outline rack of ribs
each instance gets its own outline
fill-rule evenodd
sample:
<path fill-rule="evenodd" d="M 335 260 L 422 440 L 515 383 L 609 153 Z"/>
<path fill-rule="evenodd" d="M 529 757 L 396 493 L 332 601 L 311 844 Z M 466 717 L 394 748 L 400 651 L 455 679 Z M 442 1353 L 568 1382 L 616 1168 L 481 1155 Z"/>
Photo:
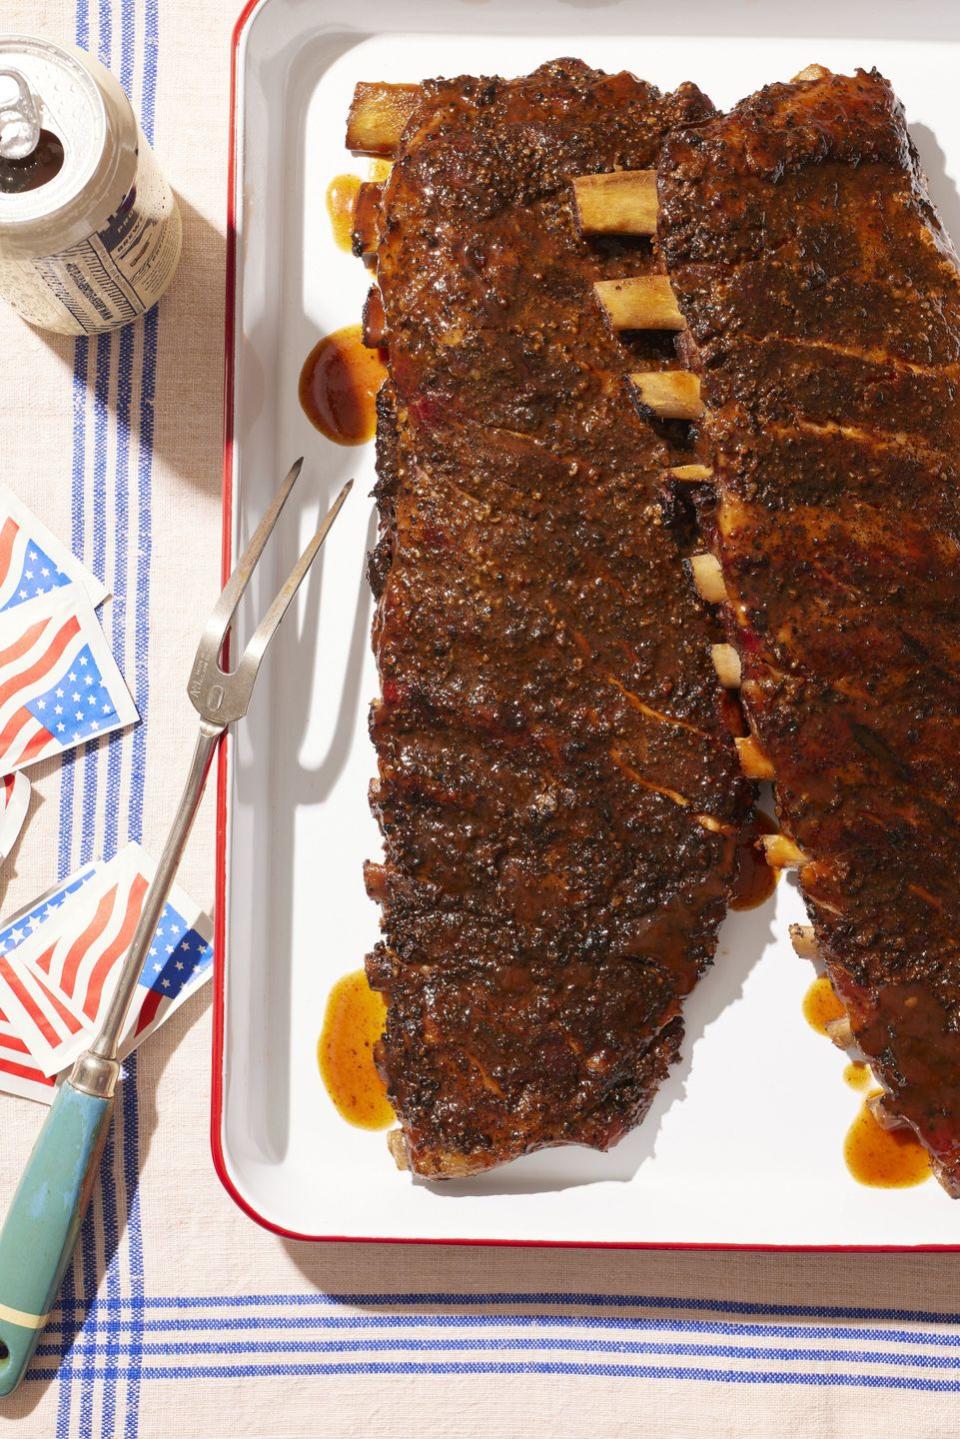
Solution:
<path fill-rule="evenodd" d="M 370 983 L 387 997 L 387 1025 L 376 1056 L 400 1122 L 390 1141 L 397 1162 L 428 1178 L 468 1176 L 542 1147 L 575 1143 L 605 1150 L 642 1119 L 682 1042 L 681 1004 L 712 958 L 753 790 L 740 771 L 731 732 L 739 721 L 738 703 L 717 685 L 708 651 L 721 632 L 682 572 L 688 521 L 663 472 L 680 460 L 687 426 L 625 402 L 632 372 L 657 375 L 675 364 L 668 341 L 639 335 L 631 351 L 619 342 L 592 287 L 657 267 L 649 240 L 583 240 L 574 219 L 569 180 L 579 173 L 650 167 L 670 127 L 708 115 L 709 103 L 690 85 L 667 97 L 629 75 L 607 76 L 563 60 L 518 80 L 464 78 L 405 88 L 359 86 L 347 136 L 354 149 L 397 156 L 388 181 L 360 196 L 356 248 L 375 261 L 379 286 L 366 307 L 368 340 L 388 345 L 390 376 L 378 399 L 379 540 L 369 570 L 377 604 L 373 635 L 382 691 L 370 715 L 379 768 L 371 799 L 384 836 L 384 862 L 367 866 L 368 891 L 382 906 L 382 939 L 366 962 Z"/>
<path fill-rule="evenodd" d="M 729 640 L 737 652 L 754 761 L 774 776 L 782 834 L 769 841 L 796 862 L 813 929 L 797 934 L 799 950 L 817 953 L 849 1015 L 839 1038 L 854 1041 L 885 1088 L 879 1117 L 917 1132 L 948 1192 L 960 1194 L 960 461 L 960 288 L 957 258 L 934 209 L 898 102 L 878 73 L 838 76 L 814 67 L 789 84 L 772 85 L 720 116 L 668 136 L 659 168 L 659 238 L 684 323 L 678 350 L 700 382 L 704 414 L 699 459 L 715 486 L 701 513 Z"/>

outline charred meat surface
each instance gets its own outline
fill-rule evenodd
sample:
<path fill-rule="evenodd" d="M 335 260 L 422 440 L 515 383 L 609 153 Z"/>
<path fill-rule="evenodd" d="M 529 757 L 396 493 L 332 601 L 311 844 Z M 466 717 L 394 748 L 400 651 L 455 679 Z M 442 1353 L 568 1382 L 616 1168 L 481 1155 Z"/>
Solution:
<path fill-rule="evenodd" d="M 718 504 L 707 526 L 726 581 L 729 636 L 741 654 L 743 707 L 776 775 L 780 823 L 808 860 L 799 871 L 820 954 L 849 1014 L 854 1038 L 889 1092 L 884 1107 L 920 1135 L 947 1190 L 960 1193 L 960 613 L 960 474 L 956 442 L 960 418 L 960 285 L 957 257 L 933 208 L 899 103 L 877 73 L 846 77 L 815 70 L 792 84 L 772 85 L 721 117 L 668 138 L 660 167 L 660 241 L 688 328 L 679 342 L 686 361 L 700 371 L 706 408 L 702 456 L 715 470 Z"/>
<path fill-rule="evenodd" d="M 727 702 L 712 673 L 710 642 L 720 637 L 683 576 L 682 553 L 657 497 L 683 426 L 653 426 L 627 399 L 628 372 L 673 361 L 643 336 L 632 353 L 616 337 L 593 290 L 594 282 L 656 268 L 650 241 L 582 240 L 573 215 L 570 179 L 587 171 L 650 166 L 670 126 L 709 114 L 709 105 L 692 86 L 667 97 L 629 75 L 606 76 L 564 60 L 517 81 L 465 78 L 424 83 L 382 198 L 377 265 L 389 351 L 389 380 L 380 395 L 378 437 L 380 539 L 369 569 L 378 604 L 373 632 L 382 690 L 370 719 L 380 767 L 372 801 L 384 835 L 385 864 L 368 867 L 368 890 L 381 903 L 383 938 L 366 966 L 389 1008 L 377 1059 L 401 1123 L 409 1167 L 425 1177 L 467 1176 L 541 1147 L 574 1142 L 606 1149 L 642 1118 L 682 1039 L 681 1003 L 712 956 L 731 880 L 737 833 L 752 792 L 737 770 Z"/>

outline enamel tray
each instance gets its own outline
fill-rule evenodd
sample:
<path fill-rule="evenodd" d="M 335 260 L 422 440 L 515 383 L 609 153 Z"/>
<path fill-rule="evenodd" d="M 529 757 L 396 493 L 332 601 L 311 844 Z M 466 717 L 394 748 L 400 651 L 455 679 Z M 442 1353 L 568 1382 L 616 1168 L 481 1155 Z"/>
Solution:
<path fill-rule="evenodd" d="M 800 1009 L 813 969 L 792 954 L 786 925 L 804 917 L 797 890 L 785 881 L 769 905 L 726 922 L 714 967 L 687 1008 L 684 1054 L 643 1126 L 607 1156 L 572 1149 L 543 1152 L 475 1181 L 428 1185 L 396 1171 L 381 1134 L 353 1130 L 336 1115 L 318 1076 L 315 1049 L 330 986 L 358 965 L 377 937 L 377 909 L 363 893 L 362 861 L 380 852 L 365 793 L 375 765 L 365 717 L 377 687 L 368 640 L 371 604 L 362 570 L 373 535 L 373 447 L 337 448 L 312 429 L 297 405 L 300 364 L 320 335 L 358 320 L 369 279 L 361 264 L 335 247 L 325 208 L 326 184 L 340 171 L 368 172 L 342 148 L 346 110 L 357 79 L 413 80 L 434 74 L 521 73 L 550 58 L 572 54 L 608 71 L 627 67 L 663 88 L 694 79 L 721 106 L 815 61 L 844 72 L 877 64 L 899 90 L 948 227 L 960 238 L 960 203 L 951 177 L 960 172 L 960 110 L 956 103 L 960 25 L 950 6 L 812 3 L 798 7 L 548 0 L 259 0 L 242 15 L 235 34 L 228 261 L 224 567 L 228 567 L 294 456 L 307 456 L 298 496 L 258 570 L 251 612 L 259 614 L 337 489 L 353 474 L 356 486 L 272 654 L 251 711 L 222 760 L 219 779 L 218 923 L 212 1133 L 217 1172 L 237 1202 L 258 1221 L 294 1237 L 680 1247 L 952 1247 L 960 1242 L 960 1211 L 933 1181 L 909 1190 L 865 1189 L 850 1179 L 842 1156 L 844 1137 L 861 1101 L 843 1082 L 844 1056 L 807 1026 Z"/>

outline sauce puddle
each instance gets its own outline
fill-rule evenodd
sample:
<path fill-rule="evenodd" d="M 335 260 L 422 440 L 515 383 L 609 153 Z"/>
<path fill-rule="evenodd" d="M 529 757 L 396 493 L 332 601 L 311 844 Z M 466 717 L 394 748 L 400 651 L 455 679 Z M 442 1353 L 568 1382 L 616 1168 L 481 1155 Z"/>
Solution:
<path fill-rule="evenodd" d="M 932 1172 L 928 1152 L 909 1128 L 885 1130 L 865 1101 L 861 1106 L 846 1135 L 843 1147 L 844 1160 L 851 1177 L 863 1186 L 883 1188 L 904 1188 L 916 1186 L 930 1177 Z M 846 1012 L 827 975 L 820 975 L 810 986 L 803 1001 L 803 1014 L 812 1028 L 822 1035 L 827 1035 L 826 1024 L 845 1016 Z M 843 1071 L 844 1082 L 852 1089 L 862 1091 L 870 1087 L 874 1077 L 868 1064 L 856 1059 L 847 1063 Z M 880 1088 L 872 1088 L 868 1099 L 883 1092 Z"/>
<path fill-rule="evenodd" d="M 845 1007 L 837 996 L 827 975 L 821 975 L 813 981 L 806 993 L 803 1003 L 803 1014 L 807 1021 L 817 1033 L 827 1036 L 826 1024 L 843 1018 L 846 1013 Z"/>
<path fill-rule="evenodd" d="M 352 235 L 356 202 L 361 183 L 360 178 L 356 175 L 345 173 L 336 176 L 328 185 L 326 193 L 326 204 L 335 242 L 341 250 L 352 252 Z"/>
<path fill-rule="evenodd" d="M 844 1157 L 851 1175 L 860 1183 L 871 1187 L 890 1188 L 912 1187 L 926 1181 L 932 1173 L 927 1151 L 910 1129 L 885 1130 L 876 1119 L 865 1102 L 848 1131 L 844 1145 Z"/>
<path fill-rule="evenodd" d="M 393 1123 L 395 1115 L 373 1060 L 373 1047 L 383 1031 L 387 1007 L 381 995 L 370 989 L 363 969 L 344 976 L 335 984 L 328 999 L 323 1028 L 318 1042 L 317 1055 L 320 1072 L 329 1095 L 340 1115 L 351 1124 L 367 1130 L 381 1130 Z"/>
<path fill-rule="evenodd" d="M 743 831 L 739 844 L 733 889 L 729 903 L 731 909 L 738 911 L 750 910 L 764 903 L 775 890 L 781 872 L 767 863 L 764 852 L 757 842 L 761 835 L 777 833 L 778 827 L 774 820 L 759 809 Z"/>
<path fill-rule="evenodd" d="M 868 1065 L 859 1061 L 851 1061 L 845 1067 L 843 1073 L 844 1082 L 851 1088 L 857 1090 L 864 1090 L 870 1085 L 872 1077 L 871 1071 Z"/>
<path fill-rule="evenodd" d="M 303 365 L 299 383 L 300 404 L 312 424 L 328 438 L 342 445 L 361 444 L 373 438 L 376 426 L 376 396 L 387 374 L 378 350 L 369 349 L 363 344 L 361 326 L 352 324 L 321 339 L 311 351 Z"/>

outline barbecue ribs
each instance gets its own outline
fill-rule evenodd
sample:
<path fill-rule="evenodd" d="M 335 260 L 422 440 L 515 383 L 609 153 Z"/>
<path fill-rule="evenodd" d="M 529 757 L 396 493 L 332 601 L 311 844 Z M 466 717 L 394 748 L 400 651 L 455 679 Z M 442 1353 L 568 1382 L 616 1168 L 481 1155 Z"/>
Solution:
<path fill-rule="evenodd" d="M 627 372 L 674 364 L 667 341 L 640 338 L 631 354 L 609 328 L 592 283 L 655 267 L 649 242 L 584 242 L 572 217 L 569 179 L 578 173 L 651 166 L 670 127 L 708 115 L 708 102 L 690 85 L 667 97 L 629 75 L 606 76 L 564 60 L 517 81 L 466 78 L 424 83 L 409 114 L 396 162 L 367 231 L 376 234 L 379 289 L 368 310 L 389 347 L 389 380 L 379 396 L 378 451 L 380 538 L 369 569 L 378 604 L 373 637 L 383 692 L 370 717 L 380 770 L 371 798 L 384 835 L 385 863 L 368 867 L 368 891 L 381 903 L 383 939 L 366 963 L 371 983 L 388 998 L 387 1025 L 376 1056 L 403 1130 L 391 1145 L 398 1160 L 425 1177 L 467 1176 L 544 1146 L 575 1142 L 605 1150 L 643 1117 L 682 1040 L 681 1003 L 712 956 L 751 790 L 738 771 L 728 713 L 708 660 L 714 628 L 683 575 L 672 509 L 656 502 L 682 426 L 654 424 L 626 402 Z"/>
<path fill-rule="evenodd" d="M 878 73 L 837 76 L 815 67 L 791 84 L 770 86 L 722 116 L 668 137 L 659 169 L 659 237 L 687 328 L 680 352 L 700 375 L 706 411 L 701 459 L 713 466 L 717 505 L 705 512 L 710 546 L 722 562 L 729 636 L 741 655 L 743 706 L 775 774 L 781 827 L 802 851 L 799 875 L 823 963 L 849 1014 L 852 1034 L 887 1091 L 882 1109 L 920 1135 L 948 1192 L 960 1193 L 960 598 L 960 471 L 956 443 L 960 422 L 960 292 L 957 257 L 933 208 L 898 102 Z"/>

